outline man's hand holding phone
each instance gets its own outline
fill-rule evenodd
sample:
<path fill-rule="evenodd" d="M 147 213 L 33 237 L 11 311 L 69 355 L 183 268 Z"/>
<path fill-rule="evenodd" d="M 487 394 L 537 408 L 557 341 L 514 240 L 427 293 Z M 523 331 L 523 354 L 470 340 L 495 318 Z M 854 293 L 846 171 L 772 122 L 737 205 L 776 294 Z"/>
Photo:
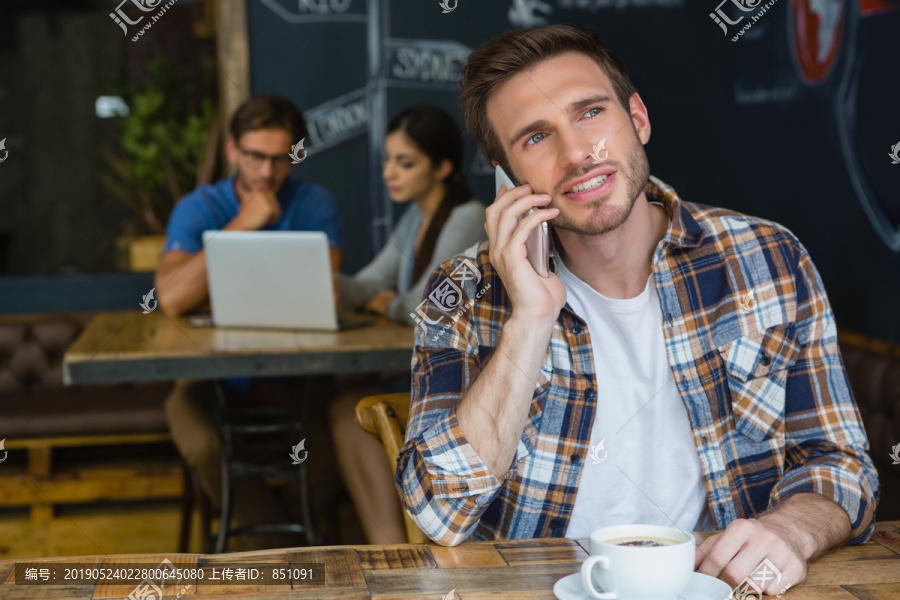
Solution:
<path fill-rule="evenodd" d="M 529 258 L 528 245 L 535 249 L 542 247 L 535 243 L 539 238 L 543 224 L 557 216 L 558 208 L 544 209 L 551 199 L 547 194 L 533 194 L 531 187 L 527 184 L 510 189 L 508 183 L 512 183 L 508 178 L 506 183 L 498 185 L 498 193 L 493 204 L 487 208 L 485 228 L 490 242 L 490 259 L 501 278 L 509 294 L 513 307 L 514 316 L 540 320 L 553 323 L 565 302 L 566 296 L 564 285 L 556 274 L 550 273 L 545 277 L 539 275 Z M 546 261 L 546 251 L 540 259 Z M 526 244 L 531 235 L 532 243 Z M 502 180 L 498 172 L 498 183 Z"/>
<path fill-rule="evenodd" d="M 539 250 L 535 260 L 540 268 L 548 253 L 539 253 L 544 245 L 526 244 L 527 237 L 540 231 L 547 222 L 558 215 L 558 209 L 545 209 L 551 200 L 550 196 L 534 194 L 529 184 L 511 188 L 498 177 L 498 192 L 494 201 L 486 210 L 485 230 L 490 241 L 489 258 L 510 298 L 513 313 L 503 324 L 494 354 L 461 399 L 457 411 L 460 429 L 479 456 L 498 479 L 507 473 L 523 431 L 536 387 L 543 377 L 541 369 L 558 315 L 566 300 L 566 290 L 560 278 L 548 270 L 546 277 L 540 275 L 529 259 L 527 245 Z"/>

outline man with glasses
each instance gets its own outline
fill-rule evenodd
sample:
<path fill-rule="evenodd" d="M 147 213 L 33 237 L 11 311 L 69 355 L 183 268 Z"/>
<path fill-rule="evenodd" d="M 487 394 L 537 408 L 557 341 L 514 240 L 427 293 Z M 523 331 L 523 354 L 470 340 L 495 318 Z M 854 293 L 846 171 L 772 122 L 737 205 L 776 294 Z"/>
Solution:
<path fill-rule="evenodd" d="M 207 302 L 208 294 L 205 252 L 201 243 L 204 230 L 250 231 L 265 230 L 296 231 L 324 231 L 330 240 L 332 268 L 338 271 L 342 261 L 339 234 L 341 224 L 334 199 L 325 188 L 288 177 L 293 169 L 292 146 L 309 135 L 301 112 L 284 98 L 269 95 L 253 97 L 240 106 L 231 119 L 226 151 L 236 174 L 214 184 L 199 187 L 178 202 L 168 222 L 166 246 L 155 279 L 155 287 L 159 305 L 166 315 L 174 317 L 196 309 Z M 164 405 L 173 440 L 186 463 L 195 474 L 207 496 L 217 505 L 221 503 L 220 441 L 212 417 L 211 387 L 207 381 L 178 380 Z M 301 392 L 297 378 L 248 379 L 224 379 L 222 388 L 229 403 L 295 403 Z M 249 485 L 236 488 L 234 512 L 238 527 L 267 523 L 283 523 L 290 520 L 281 504 L 266 486 Z M 254 540 L 263 547 L 292 545 L 296 537 L 268 535 Z"/>
<path fill-rule="evenodd" d="M 251 231 L 260 230 L 303 231 L 325 231 L 330 241 L 333 270 L 339 270 L 342 260 L 339 237 L 340 221 L 335 203 L 330 193 L 322 187 L 288 178 L 294 166 L 290 153 L 292 146 L 309 135 L 302 114 L 287 100 L 277 96 L 257 96 L 245 102 L 232 116 L 226 149 L 229 160 L 236 171 L 235 175 L 208 186 L 201 186 L 183 198 L 175 207 L 168 223 L 166 243 L 155 281 L 156 295 L 161 309 L 170 316 L 181 315 L 202 305 L 208 297 L 205 254 L 201 239 L 203 230 Z"/>

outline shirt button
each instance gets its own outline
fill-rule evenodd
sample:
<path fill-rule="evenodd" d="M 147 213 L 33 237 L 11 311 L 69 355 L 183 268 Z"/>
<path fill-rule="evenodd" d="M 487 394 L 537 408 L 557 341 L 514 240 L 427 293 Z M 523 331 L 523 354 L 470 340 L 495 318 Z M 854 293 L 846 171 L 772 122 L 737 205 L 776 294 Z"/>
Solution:
<path fill-rule="evenodd" d="M 764 354 L 763 358 L 761 360 L 761 364 L 765 366 L 767 366 L 770 364 L 771 360 L 768 354 Z"/>
<path fill-rule="evenodd" d="M 586 400 L 590 400 L 594 397 L 594 392 L 592 388 L 588 388 L 585 392 L 585 398 Z"/>
<path fill-rule="evenodd" d="M 570 461 L 573 463 L 577 464 L 580 460 L 580 456 L 577 454 L 572 454 L 570 457 Z"/>
<path fill-rule="evenodd" d="M 550 526 L 554 528 L 554 529 L 559 527 L 562 523 L 562 519 L 558 518 L 555 518 L 550 521 Z"/>
<path fill-rule="evenodd" d="M 573 330 L 572 330 L 575 335 L 580 335 L 582 332 L 582 326 L 577 323 L 573 326 Z"/>
<path fill-rule="evenodd" d="M 701 440 L 704 444 L 708 442 L 708 437 L 704 435 L 704 436 L 701 437 Z"/>

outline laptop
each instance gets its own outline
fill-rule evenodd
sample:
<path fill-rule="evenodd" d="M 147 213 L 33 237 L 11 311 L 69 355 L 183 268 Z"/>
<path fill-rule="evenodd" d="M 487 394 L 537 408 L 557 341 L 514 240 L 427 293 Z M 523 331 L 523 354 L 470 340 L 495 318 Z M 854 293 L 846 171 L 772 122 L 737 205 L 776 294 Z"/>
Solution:
<path fill-rule="evenodd" d="M 202 239 L 206 254 L 208 283 L 213 324 L 220 327 L 292 329 L 334 332 L 373 323 L 375 319 L 339 317 L 336 311 L 328 240 L 325 232 L 239 231 L 223 231 L 209 230 L 203 232 Z"/>

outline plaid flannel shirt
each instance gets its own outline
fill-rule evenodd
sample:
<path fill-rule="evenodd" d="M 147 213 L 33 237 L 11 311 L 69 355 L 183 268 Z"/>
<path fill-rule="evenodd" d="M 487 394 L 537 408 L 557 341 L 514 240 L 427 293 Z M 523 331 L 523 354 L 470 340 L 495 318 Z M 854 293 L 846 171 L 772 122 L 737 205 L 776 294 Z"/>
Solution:
<path fill-rule="evenodd" d="M 645 189 L 648 199 L 662 201 L 671 222 L 652 257 L 652 270 L 661 307 L 667 354 L 677 388 L 687 410 L 706 486 L 708 505 L 720 529 L 736 518 L 749 518 L 795 493 L 816 492 L 845 508 L 852 524 L 851 544 L 866 542 L 872 533 L 879 483 L 869 454 L 868 442 L 839 351 L 834 317 L 821 280 L 806 250 L 790 230 L 776 223 L 721 208 L 681 201 L 673 189 L 652 176 Z M 412 366 L 411 412 L 395 475 L 402 503 L 421 529 L 439 544 L 454 545 L 467 540 L 561 537 L 567 529 L 589 444 L 600 382 L 595 379 L 587 325 L 566 305 L 557 317 L 540 373 L 527 374 L 536 380 L 530 412 L 508 472 L 496 478 L 464 436 L 457 418 L 457 404 L 490 359 L 512 308 L 507 292 L 489 260 L 487 241 L 444 263 L 431 274 L 424 300 L 414 316 L 418 322 Z"/>

